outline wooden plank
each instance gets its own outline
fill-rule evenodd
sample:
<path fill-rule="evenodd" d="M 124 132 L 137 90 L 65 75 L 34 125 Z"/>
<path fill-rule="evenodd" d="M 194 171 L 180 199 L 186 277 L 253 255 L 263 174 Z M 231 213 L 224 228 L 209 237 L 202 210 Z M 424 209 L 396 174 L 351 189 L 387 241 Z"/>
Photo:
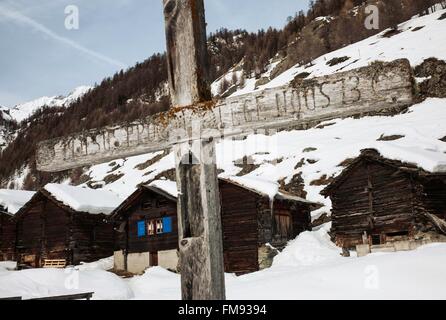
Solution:
<path fill-rule="evenodd" d="M 191 102 L 189 107 L 175 108 L 167 112 L 129 123 L 95 129 L 40 143 L 37 152 L 37 168 L 42 171 L 60 171 L 86 165 L 101 163 L 119 158 L 137 155 L 160 150 L 191 140 L 245 135 L 259 128 L 283 128 L 318 121 L 404 107 L 413 103 L 413 79 L 412 70 L 408 60 L 402 59 L 387 63 L 376 63 L 367 67 L 303 81 L 295 81 L 290 85 L 255 92 L 222 100 L 201 103 Z M 188 99 L 177 98 L 175 93 L 172 100 L 184 102 Z M 187 1 L 176 1 L 182 3 Z"/>
<path fill-rule="evenodd" d="M 182 295 L 183 300 L 225 300 L 224 266 L 219 194 L 215 148 L 215 141 L 207 139 L 202 139 L 191 146 L 187 139 L 175 147 L 177 185 L 180 192 L 178 198 L 179 258 L 179 264 L 181 273 Z M 207 77 L 208 63 L 206 41 L 206 27 L 203 0 L 164 0 L 170 92 L 172 102 L 174 106 L 182 106 L 195 105 L 211 98 L 210 87 Z M 185 133 L 172 131 L 179 137 Z M 166 119 L 159 124 L 167 127 Z M 188 161 L 195 157 L 196 161 Z M 171 114 L 176 114 L 174 108 Z M 177 118 L 177 122 L 183 119 Z"/>
<path fill-rule="evenodd" d="M 88 292 L 86 293 L 75 294 L 69 295 L 65 295 L 49 297 L 36 298 L 30 299 L 29 300 L 45 301 L 47 300 L 52 301 L 56 301 L 79 300 L 84 300 L 82 299 L 90 300 L 92 297 L 94 293 L 95 292 Z"/>

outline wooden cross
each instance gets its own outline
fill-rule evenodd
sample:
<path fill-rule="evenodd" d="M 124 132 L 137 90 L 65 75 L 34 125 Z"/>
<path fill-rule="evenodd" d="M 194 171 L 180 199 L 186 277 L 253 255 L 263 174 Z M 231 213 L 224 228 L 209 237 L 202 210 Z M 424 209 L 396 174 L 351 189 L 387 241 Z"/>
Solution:
<path fill-rule="evenodd" d="M 292 84 L 263 90 L 222 100 L 212 100 L 207 76 L 208 66 L 206 43 L 206 33 L 203 0 L 163 0 L 166 25 L 168 68 L 171 99 L 174 107 L 170 111 L 135 121 L 88 131 L 40 143 L 37 152 L 37 168 L 42 171 L 56 172 L 83 166 L 107 162 L 120 158 L 173 148 L 176 160 L 176 175 L 179 192 L 178 211 L 181 283 L 183 299 L 225 299 L 222 234 L 215 150 L 215 141 L 223 137 L 245 136 L 259 129 L 272 128 L 306 127 L 318 122 L 335 118 L 374 113 L 403 108 L 413 103 L 413 76 L 409 62 L 403 59 L 388 63 L 375 63 L 367 67 L 307 80 L 297 74 Z"/>

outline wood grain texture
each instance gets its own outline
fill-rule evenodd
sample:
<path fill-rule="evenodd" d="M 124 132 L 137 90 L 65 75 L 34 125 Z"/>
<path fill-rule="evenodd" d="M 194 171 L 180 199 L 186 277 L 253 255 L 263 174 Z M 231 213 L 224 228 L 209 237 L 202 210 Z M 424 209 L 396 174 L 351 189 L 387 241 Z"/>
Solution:
<path fill-rule="evenodd" d="M 225 291 L 222 234 L 218 182 L 214 141 L 200 140 L 198 150 L 186 140 L 175 148 L 177 184 L 180 191 L 178 201 L 179 249 L 180 253 L 179 266 L 181 272 L 182 294 L 183 300 L 225 300 Z M 169 79 L 171 100 L 174 106 L 183 106 L 194 105 L 211 99 L 210 86 L 207 80 L 208 64 L 206 34 L 205 13 L 203 0 L 164 0 L 164 8 L 166 28 Z M 191 157 L 196 157 L 196 161 L 189 161 Z M 177 131 L 177 135 L 187 136 Z"/>
<path fill-rule="evenodd" d="M 266 128 L 286 128 L 313 122 L 376 112 L 407 106 L 413 104 L 413 74 L 408 60 L 403 59 L 388 63 L 376 63 L 367 67 L 308 80 L 297 79 L 293 84 L 221 100 L 198 104 L 192 100 L 189 107 L 174 108 L 168 112 L 130 123 L 92 130 L 40 143 L 37 152 L 37 166 L 39 170 L 54 172 L 109 161 L 120 158 L 161 150 L 186 141 L 212 137 L 214 138 L 247 135 L 257 129 Z"/>
<path fill-rule="evenodd" d="M 188 145 L 183 144 L 175 147 L 175 157 L 177 161 L 177 184 L 179 189 L 178 204 L 178 222 L 179 236 L 180 266 L 183 300 L 225 300 L 225 293 L 223 247 L 223 241 L 219 190 L 215 157 L 215 142 L 202 141 L 200 151 L 202 155 L 206 154 L 208 161 L 197 162 L 193 161 L 188 161 L 190 157 Z"/>
<path fill-rule="evenodd" d="M 166 31 L 166 38 L 168 53 L 168 69 L 169 83 L 171 90 L 171 98 L 173 106 L 183 106 L 191 104 L 191 102 L 203 102 L 211 99 L 210 86 L 208 75 L 209 66 L 207 49 L 206 44 L 206 29 L 203 0 L 163 0 Z"/>

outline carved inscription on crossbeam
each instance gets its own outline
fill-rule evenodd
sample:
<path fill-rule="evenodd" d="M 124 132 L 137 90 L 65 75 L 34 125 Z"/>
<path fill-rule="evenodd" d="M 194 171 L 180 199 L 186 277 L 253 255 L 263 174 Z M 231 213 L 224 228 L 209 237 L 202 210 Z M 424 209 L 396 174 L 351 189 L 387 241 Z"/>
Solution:
<path fill-rule="evenodd" d="M 44 171 L 59 171 L 94 163 L 101 163 L 119 158 L 142 154 L 165 149 L 175 144 L 190 140 L 226 137 L 241 135 L 250 130 L 272 127 L 279 128 L 308 121 L 323 120 L 409 105 L 413 102 L 413 77 L 409 62 L 404 59 L 388 63 L 379 63 L 363 68 L 308 80 L 294 79 L 293 84 L 229 98 L 225 100 L 212 101 L 193 106 L 172 109 L 168 112 L 160 114 L 130 123 L 91 130 L 66 137 L 43 142 L 39 146 L 37 156 L 38 169 Z"/>

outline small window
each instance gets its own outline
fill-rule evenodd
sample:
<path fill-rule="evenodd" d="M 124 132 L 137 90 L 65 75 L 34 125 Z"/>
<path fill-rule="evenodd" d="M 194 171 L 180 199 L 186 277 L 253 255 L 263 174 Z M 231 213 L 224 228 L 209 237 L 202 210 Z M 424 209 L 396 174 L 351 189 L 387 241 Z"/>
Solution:
<path fill-rule="evenodd" d="M 160 234 L 170 233 L 173 231 L 172 218 L 173 217 L 163 217 L 165 218 L 149 220 L 147 223 L 147 235 L 152 236 Z"/>
<path fill-rule="evenodd" d="M 138 221 L 137 224 L 137 233 L 138 237 L 144 237 L 146 235 L 145 228 L 145 221 Z"/>
<path fill-rule="evenodd" d="M 163 220 L 159 219 L 157 220 L 156 221 L 156 233 L 158 234 L 162 234 L 163 232 Z"/>
<path fill-rule="evenodd" d="M 163 207 L 167 205 L 168 203 L 167 199 L 161 198 L 157 200 L 157 207 Z"/>
<path fill-rule="evenodd" d="M 148 235 L 155 235 L 155 221 L 152 220 L 148 222 Z"/>
<path fill-rule="evenodd" d="M 379 235 L 373 235 L 371 236 L 372 240 L 372 245 L 380 245 L 381 243 L 381 236 Z"/>
<path fill-rule="evenodd" d="M 144 210 L 148 210 L 153 208 L 153 201 L 151 200 L 149 200 L 142 203 L 142 209 Z"/>

